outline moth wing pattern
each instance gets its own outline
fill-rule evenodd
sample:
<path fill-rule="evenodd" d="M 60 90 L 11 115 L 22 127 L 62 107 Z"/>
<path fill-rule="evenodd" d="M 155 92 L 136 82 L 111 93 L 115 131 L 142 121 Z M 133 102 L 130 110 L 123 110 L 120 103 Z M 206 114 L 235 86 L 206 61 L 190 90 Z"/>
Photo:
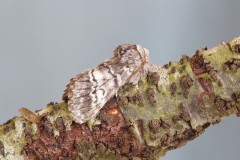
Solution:
<path fill-rule="evenodd" d="M 75 122 L 80 123 L 80 124 L 85 122 L 90 119 L 95 117 L 99 111 L 104 105 L 117 91 L 117 89 L 115 85 L 114 79 L 110 73 L 108 72 L 107 68 L 102 68 L 100 69 L 99 67 L 89 70 L 88 70 L 80 74 L 71 79 L 69 84 L 67 86 L 62 99 L 68 102 L 68 108 L 72 117 L 73 118 Z"/>
<path fill-rule="evenodd" d="M 132 83 L 135 85 L 143 78 L 147 75 L 148 71 L 156 71 L 157 69 L 156 65 L 149 64 L 148 50 L 144 48 L 139 45 L 129 44 L 125 44 L 117 47 L 114 51 L 114 56 L 110 59 L 99 65 L 95 68 L 86 71 L 78 75 L 71 79 L 64 92 L 63 96 L 63 100 L 68 103 L 68 108 L 72 117 L 74 121 L 81 124 L 92 118 L 94 118 L 107 101 L 116 94 L 120 87 L 127 83 Z"/>

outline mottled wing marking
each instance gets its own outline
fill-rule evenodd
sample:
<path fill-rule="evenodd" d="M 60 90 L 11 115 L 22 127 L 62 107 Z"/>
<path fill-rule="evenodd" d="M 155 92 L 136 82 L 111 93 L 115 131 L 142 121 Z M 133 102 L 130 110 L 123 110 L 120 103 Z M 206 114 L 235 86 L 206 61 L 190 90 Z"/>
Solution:
<path fill-rule="evenodd" d="M 96 69 L 86 71 L 75 78 L 72 81 L 71 85 L 69 85 L 65 95 L 67 95 L 68 103 L 69 110 L 74 120 L 78 123 L 83 123 L 87 120 L 94 117 L 101 108 L 107 101 L 107 99 L 110 99 L 116 90 L 114 92 L 115 84 L 114 79 L 110 75 L 106 70 L 106 69 L 99 71 L 97 67 Z M 106 90 L 107 90 L 106 86 L 112 88 L 111 92 L 107 93 Z"/>
<path fill-rule="evenodd" d="M 153 68 L 148 66 L 155 66 L 148 63 L 148 51 L 144 48 L 138 45 L 125 44 L 117 47 L 114 51 L 114 56 L 110 59 L 99 65 L 95 68 L 86 71 L 78 75 L 71 79 L 64 92 L 63 96 L 63 100 L 67 102 L 70 113 L 74 121 L 81 124 L 85 122 L 90 119 L 95 117 L 99 111 L 109 99 L 115 95 L 121 86 L 128 82 L 135 84 L 142 78 L 146 76 L 147 72 Z"/>

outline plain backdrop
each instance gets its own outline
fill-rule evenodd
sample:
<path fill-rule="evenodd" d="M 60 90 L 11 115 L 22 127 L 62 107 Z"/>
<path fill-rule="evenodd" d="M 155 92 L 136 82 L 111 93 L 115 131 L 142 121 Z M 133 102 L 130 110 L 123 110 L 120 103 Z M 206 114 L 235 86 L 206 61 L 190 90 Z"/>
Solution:
<path fill-rule="evenodd" d="M 124 43 L 137 43 L 149 49 L 151 62 L 160 65 L 166 64 L 170 61 L 179 60 L 182 54 L 193 55 L 196 49 L 207 46 L 210 48 L 218 44 L 222 41 L 228 41 L 240 35 L 240 1 L 236 0 L 206 0 L 198 1 L 186 0 L 176 1 L 151 0 L 147 1 L 139 0 L 105 0 L 97 1 L 89 0 L 85 1 L 81 0 L 71 0 L 67 1 L 59 0 L 0 0 L 0 119 L 0 123 L 4 123 L 13 116 L 19 116 L 18 109 L 23 106 L 27 107 L 32 110 L 40 109 L 44 107 L 51 101 L 60 102 L 63 91 L 70 78 L 86 69 L 93 67 L 112 56 L 112 52 L 117 45 Z M 240 120 L 233 116 L 226 119 L 221 123 L 208 129 L 198 138 L 179 149 L 170 152 L 161 160 L 200 160 L 204 159 L 215 160 L 240 160 Z"/>

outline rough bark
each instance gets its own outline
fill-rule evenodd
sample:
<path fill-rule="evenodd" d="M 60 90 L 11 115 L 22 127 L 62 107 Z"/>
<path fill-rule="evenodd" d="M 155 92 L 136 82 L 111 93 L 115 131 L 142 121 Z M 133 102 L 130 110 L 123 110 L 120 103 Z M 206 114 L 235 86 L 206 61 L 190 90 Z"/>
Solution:
<path fill-rule="evenodd" d="M 190 58 L 185 55 L 177 62 L 171 62 L 159 68 L 158 72 L 154 73 L 149 73 L 147 77 L 139 83 L 138 87 L 127 84 L 120 89 L 118 96 L 111 99 L 100 112 L 96 118 L 102 123 L 94 126 L 91 131 L 86 124 L 79 125 L 73 122 L 68 113 L 67 104 L 63 103 L 50 103 L 43 110 L 33 113 L 24 108 L 20 110 L 23 115 L 12 119 L 0 126 L 0 159 L 24 159 L 33 160 L 38 159 L 51 160 L 59 159 L 70 160 L 74 159 L 83 160 L 126 160 L 130 159 L 135 160 L 157 160 L 168 151 L 182 146 L 191 140 L 203 133 L 205 129 L 213 124 L 217 124 L 224 118 L 232 114 L 240 115 L 240 68 L 240 36 L 227 43 L 223 43 L 216 47 L 209 50 L 206 48 L 197 50 L 194 56 Z"/>

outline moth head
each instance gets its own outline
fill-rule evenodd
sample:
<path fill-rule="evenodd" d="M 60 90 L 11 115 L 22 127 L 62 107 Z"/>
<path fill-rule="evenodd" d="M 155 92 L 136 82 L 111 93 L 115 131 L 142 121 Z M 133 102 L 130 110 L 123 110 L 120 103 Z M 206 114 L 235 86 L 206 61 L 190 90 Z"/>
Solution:
<path fill-rule="evenodd" d="M 114 52 L 114 56 L 119 59 L 121 63 L 129 64 L 134 63 L 138 63 L 142 64 L 150 62 L 149 61 L 149 51 L 145 48 L 142 47 L 142 46 L 134 44 L 124 44 L 117 47 Z"/>

